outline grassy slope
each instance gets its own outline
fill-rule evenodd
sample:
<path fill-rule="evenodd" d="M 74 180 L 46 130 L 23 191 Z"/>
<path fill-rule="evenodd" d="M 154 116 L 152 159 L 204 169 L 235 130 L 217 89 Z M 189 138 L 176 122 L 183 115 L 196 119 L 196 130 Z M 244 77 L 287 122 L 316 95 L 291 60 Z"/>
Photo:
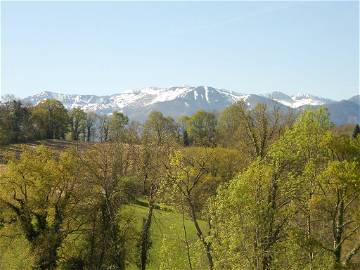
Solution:
<path fill-rule="evenodd" d="M 181 270 L 188 269 L 187 252 L 184 235 L 183 222 L 182 214 L 167 211 L 155 210 L 151 233 L 152 246 L 150 252 L 150 262 L 148 268 L 149 270 L 168 269 Z M 197 241 L 197 235 L 192 221 L 185 217 L 185 224 L 188 240 L 190 244 L 192 265 L 194 269 L 206 269 L 204 254 L 201 251 L 202 249 Z M 140 230 L 142 223 L 142 219 L 147 215 L 147 207 L 136 205 L 126 206 L 136 217 L 136 224 L 137 230 Z M 206 225 L 201 220 L 200 224 L 204 229 Z M 137 269 L 134 265 L 129 269 Z"/>

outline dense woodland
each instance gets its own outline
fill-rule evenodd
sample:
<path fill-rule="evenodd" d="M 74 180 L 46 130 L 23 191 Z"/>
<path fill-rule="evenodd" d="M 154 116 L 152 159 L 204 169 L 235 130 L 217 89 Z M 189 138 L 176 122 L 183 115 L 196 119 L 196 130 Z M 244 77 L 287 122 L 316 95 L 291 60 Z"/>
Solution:
<path fill-rule="evenodd" d="M 191 116 L 173 119 L 158 112 L 151 112 L 145 123 L 131 122 L 124 113 L 116 112 L 108 116 L 85 112 L 77 108 L 68 111 L 58 100 L 45 100 L 35 106 L 25 105 L 18 101 L 10 99 L 0 104 L 0 154 L 1 158 L 0 173 L 0 269 L 191 269 L 248 269 L 259 270 L 282 269 L 360 269 L 360 126 L 334 127 L 325 109 L 310 110 L 296 115 L 260 104 L 251 110 L 242 102 L 238 102 L 218 113 L 199 111 Z M 61 146 L 55 147 L 47 142 L 61 142 Z"/>

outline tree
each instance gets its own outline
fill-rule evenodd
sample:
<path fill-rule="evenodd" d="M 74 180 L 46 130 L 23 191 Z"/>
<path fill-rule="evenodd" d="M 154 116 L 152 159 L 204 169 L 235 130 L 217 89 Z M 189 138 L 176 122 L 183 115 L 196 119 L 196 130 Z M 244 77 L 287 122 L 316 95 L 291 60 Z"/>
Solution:
<path fill-rule="evenodd" d="M 97 121 L 98 117 L 95 112 L 88 112 L 86 116 L 85 127 L 85 137 L 87 142 L 91 142 L 90 141 L 95 139 L 95 125 Z"/>
<path fill-rule="evenodd" d="M 285 175 L 289 182 L 293 183 L 292 187 L 295 195 L 289 203 L 294 210 L 293 218 L 289 220 L 287 229 L 291 235 L 295 238 L 290 241 L 295 244 L 287 247 L 289 251 L 293 252 L 294 256 L 304 258 L 300 261 L 294 261 L 293 264 L 299 263 L 299 267 L 309 267 L 311 270 L 325 262 L 321 261 L 327 257 L 313 240 L 318 229 L 316 221 L 317 217 L 314 212 L 309 203 L 314 196 L 316 183 L 315 179 L 323 169 L 326 161 L 326 150 L 321 143 L 330 135 L 331 124 L 328 113 L 325 109 L 321 108 L 314 111 L 306 111 L 300 115 L 292 127 L 287 130 L 271 147 L 268 153 L 268 158 L 280 166 L 286 169 L 287 173 Z"/>
<path fill-rule="evenodd" d="M 22 233 L 31 246 L 35 258 L 34 269 L 55 269 L 58 261 L 58 251 L 64 241 L 68 236 L 81 228 L 83 224 L 79 218 L 82 214 L 83 203 L 86 197 L 88 184 L 84 181 L 82 176 L 83 170 L 81 165 L 72 150 L 63 151 L 60 155 L 44 147 L 38 147 L 34 149 L 25 148 L 22 153 L 19 159 L 12 159 L 8 164 L 8 170 L 1 177 L 2 188 L 0 197 L 1 203 L 12 212 L 17 222 L 20 226 Z"/>
<path fill-rule="evenodd" d="M 185 146 L 189 146 L 190 144 L 190 142 L 187 130 L 185 130 L 187 129 L 183 130 L 183 145 Z"/>
<path fill-rule="evenodd" d="M 37 132 L 37 137 L 40 139 L 46 138 L 47 139 L 60 139 L 65 137 L 65 134 L 68 129 L 68 125 L 69 121 L 67 111 L 61 102 L 56 100 L 51 99 L 47 99 L 42 101 L 32 109 L 32 120 L 34 124 L 35 129 Z"/>
<path fill-rule="evenodd" d="M 143 220 L 143 224 L 139 241 L 139 254 L 140 264 L 139 262 L 140 269 L 145 270 L 148 262 L 149 251 L 152 245 L 151 238 L 151 229 L 154 212 L 154 209 L 161 195 L 161 185 L 165 179 L 166 175 L 165 171 L 165 167 L 168 162 L 170 153 L 174 150 L 168 147 L 158 146 L 151 143 L 149 144 L 143 144 L 138 150 L 139 155 L 136 161 L 137 167 L 136 172 L 137 178 L 142 180 L 143 188 L 142 195 L 147 199 L 148 205 L 148 211 L 146 216 Z"/>
<path fill-rule="evenodd" d="M 69 113 L 70 124 L 71 136 L 72 140 L 77 141 L 79 140 L 81 132 L 82 133 L 84 133 L 86 122 L 87 117 L 85 112 L 81 109 L 79 108 L 73 108 Z M 85 134 L 83 134 L 84 136 L 85 139 Z"/>
<path fill-rule="evenodd" d="M 316 239 L 321 247 L 332 254 L 333 262 L 333 268 L 338 269 L 351 266 L 352 261 L 360 251 L 360 246 L 359 242 L 360 236 L 360 215 L 358 210 L 360 203 L 360 190 L 359 186 L 360 178 L 360 164 L 353 161 L 331 161 L 317 179 L 318 188 L 318 192 L 314 194 L 311 203 L 315 213 L 318 214 L 320 225 L 323 229 Z"/>
<path fill-rule="evenodd" d="M 0 104 L 0 144 L 16 143 L 29 140 L 33 138 L 33 134 L 30 119 L 30 112 L 29 108 L 25 106 L 19 101 L 12 99 Z"/>
<path fill-rule="evenodd" d="M 293 115 L 289 113 L 283 115 L 277 107 L 269 110 L 265 104 L 259 104 L 253 109 L 249 109 L 243 101 L 239 101 L 234 104 L 226 108 L 220 115 L 217 127 L 219 134 L 221 144 L 226 147 L 235 147 L 240 149 L 254 158 L 259 157 L 263 158 L 265 155 L 270 144 L 276 140 L 286 127 L 292 124 L 293 120 Z"/>
<path fill-rule="evenodd" d="M 188 119 L 187 124 L 187 132 L 190 138 L 190 141 L 195 145 L 208 147 L 216 145 L 217 134 L 216 133 L 216 118 L 214 114 L 208 112 L 202 111 L 198 111 Z"/>
<path fill-rule="evenodd" d="M 294 125 L 283 134 L 268 150 L 265 156 L 261 156 L 251 164 L 247 171 L 231 182 L 229 186 L 222 189 L 212 208 L 214 212 L 214 247 L 218 257 L 223 258 L 219 263 L 220 267 L 227 268 L 240 267 L 247 268 L 252 266 L 256 269 L 265 269 L 295 267 L 299 263 L 300 270 L 307 266 L 311 269 L 324 262 L 319 262 L 325 257 L 320 249 L 313 240 L 319 231 L 315 221 L 316 217 L 309 203 L 313 198 L 316 191 L 316 179 L 326 163 L 327 157 L 327 151 L 322 143 L 329 135 L 329 131 L 331 126 L 327 112 L 321 109 L 316 111 L 308 111 L 302 114 Z M 294 258 L 304 258 L 301 260 L 296 260 L 289 256 L 283 258 L 285 248 L 287 250 L 286 254 L 295 254 Z M 224 250 L 224 246 L 233 248 Z"/>
<path fill-rule="evenodd" d="M 110 127 L 109 122 L 109 117 L 105 115 L 101 115 L 100 117 L 99 115 L 99 136 L 100 142 L 105 142 L 109 140 L 109 131 Z"/>
<path fill-rule="evenodd" d="M 355 267 L 356 255 L 360 251 L 360 247 L 357 243 L 360 236 L 360 222 L 358 212 L 360 193 L 358 186 L 360 177 L 359 173 L 360 159 L 360 141 L 356 139 L 352 139 L 348 136 L 339 136 L 331 134 L 327 134 L 320 143 L 322 148 L 325 149 L 324 157 L 324 161 L 319 171 L 319 165 L 314 168 L 318 167 L 319 173 L 314 176 L 313 195 L 309 199 L 308 204 L 316 220 L 313 227 L 312 241 L 317 245 L 325 252 L 323 257 L 329 257 L 328 268 L 338 269 Z"/>
<path fill-rule="evenodd" d="M 171 117 L 165 117 L 161 112 L 153 111 L 149 115 L 144 125 L 143 135 L 143 139 L 146 144 L 148 144 L 152 142 L 157 145 L 171 144 L 177 141 L 179 136 L 178 135 L 178 127 L 175 122 Z"/>
<path fill-rule="evenodd" d="M 109 121 L 109 129 L 110 139 L 113 140 L 123 140 L 124 138 L 125 130 L 127 123 L 128 125 L 129 120 L 127 116 L 120 112 L 114 112 L 110 118 Z"/>
<path fill-rule="evenodd" d="M 244 161 L 241 157 L 240 153 L 235 150 L 231 150 L 220 148 L 196 148 L 192 147 L 176 151 L 171 156 L 169 165 L 166 165 L 167 169 L 167 177 L 165 182 L 163 183 L 164 193 L 171 197 L 168 200 L 182 210 L 186 209 L 194 225 L 198 238 L 202 245 L 208 261 L 209 270 L 214 268 L 214 260 L 212 248 L 212 243 L 207 234 L 205 229 L 199 225 L 199 219 L 204 218 L 209 220 L 209 216 L 205 214 L 206 204 L 215 194 L 219 184 L 224 183 L 233 177 L 236 173 L 240 171 Z"/>
<path fill-rule="evenodd" d="M 94 193 L 92 197 L 92 201 L 87 213 L 89 215 L 91 227 L 87 236 L 86 254 L 85 259 L 87 266 L 97 269 L 124 269 L 126 262 L 128 240 L 134 237 L 131 222 L 128 218 L 126 220 L 120 213 L 121 208 L 127 203 L 128 197 L 125 192 L 124 187 L 128 178 L 135 174 L 132 165 L 134 150 L 132 146 L 119 143 L 102 143 L 104 144 L 95 145 L 88 149 L 84 155 L 79 154 L 82 161 L 82 165 L 86 171 L 87 184 L 91 186 Z M 123 217 L 126 230 L 122 231 L 120 226 Z"/>
<path fill-rule="evenodd" d="M 359 124 L 356 124 L 356 125 L 353 131 L 352 137 L 355 138 L 360 134 L 360 128 Z"/>

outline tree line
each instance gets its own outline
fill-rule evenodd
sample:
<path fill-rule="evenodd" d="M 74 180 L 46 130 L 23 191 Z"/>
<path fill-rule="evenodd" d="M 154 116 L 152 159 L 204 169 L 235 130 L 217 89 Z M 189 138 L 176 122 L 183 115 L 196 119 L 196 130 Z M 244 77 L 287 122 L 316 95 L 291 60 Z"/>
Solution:
<path fill-rule="evenodd" d="M 28 264 L 34 269 L 135 269 L 147 269 L 152 259 L 154 221 L 157 211 L 167 211 L 183 216 L 182 249 L 187 256 L 182 265 L 175 265 L 171 259 L 175 251 L 169 238 L 164 237 L 161 249 L 154 253 L 161 258 L 159 269 L 253 269 L 259 270 L 282 269 L 360 269 L 360 131 L 356 126 L 352 136 L 336 133 L 325 109 L 304 112 L 297 116 L 260 104 L 251 110 L 241 101 L 230 106 L 218 115 L 202 111 L 176 120 L 153 111 L 143 125 L 133 122 L 121 113 L 115 113 L 100 123 L 97 133 L 103 136 L 99 141 L 79 149 L 69 148 L 59 151 L 42 146 L 33 148 L 25 145 L 20 155 L 5 152 L 6 165 L 0 176 L 1 236 L 21 235 L 32 254 Z M 78 109 L 67 112 L 59 103 L 51 100 L 44 103 L 56 103 L 62 116 L 54 109 L 34 109 L 42 104 L 32 107 L 17 106 L 17 111 L 27 107 L 30 116 L 17 118 L 21 113 L 7 113 L 14 138 L 20 141 L 25 138 L 26 123 L 33 127 L 42 127 L 44 136 L 63 138 L 68 133 L 71 140 L 87 140 L 88 136 L 83 127 L 88 115 Z M 141 225 L 136 227 L 134 204 L 146 205 Z M 184 225 L 186 220 L 190 220 L 198 241 L 191 241 L 188 228 Z M 63 125 L 49 120 L 50 116 L 65 120 Z M 32 122 L 38 114 L 43 115 L 43 122 Z M 15 107 L 15 102 L 1 106 Z M 1 133 L 7 130 L 1 125 Z"/>
<path fill-rule="evenodd" d="M 234 146 L 241 142 L 237 140 L 240 130 L 236 128 L 242 123 L 238 121 L 245 121 L 246 129 L 242 131 L 250 136 L 247 140 L 264 140 L 256 143 L 254 151 L 263 151 L 266 140 L 265 136 L 276 137 L 280 131 L 276 130 L 289 124 L 294 120 L 294 115 L 288 113 L 282 113 L 277 109 L 267 112 L 266 106 L 261 104 L 251 111 L 247 110 L 245 103 L 240 102 L 226 109 L 220 114 L 203 111 L 199 111 L 191 116 L 185 116 L 175 119 L 165 116 L 160 112 L 154 111 L 149 114 L 145 124 L 130 120 L 126 115 L 120 112 L 114 112 L 109 115 L 98 115 L 93 112 L 85 112 L 79 108 L 67 110 L 60 101 L 50 99 L 44 100 L 36 105 L 24 105 L 19 100 L 9 99 L 7 101 L 0 103 L 0 144 L 5 144 L 27 142 L 34 140 L 51 139 L 65 139 L 73 141 L 102 142 L 131 138 L 133 142 L 141 143 L 145 140 L 156 140 L 157 144 L 162 144 L 166 141 L 173 139 L 184 146 L 198 146 L 213 147 L 217 145 Z M 264 133 L 270 124 L 274 129 L 268 134 Z M 251 122 L 253 118 L 257 118 L 257 122 Z M 263 134 L 254 134 L 257 132 L 263 132 Z"/>

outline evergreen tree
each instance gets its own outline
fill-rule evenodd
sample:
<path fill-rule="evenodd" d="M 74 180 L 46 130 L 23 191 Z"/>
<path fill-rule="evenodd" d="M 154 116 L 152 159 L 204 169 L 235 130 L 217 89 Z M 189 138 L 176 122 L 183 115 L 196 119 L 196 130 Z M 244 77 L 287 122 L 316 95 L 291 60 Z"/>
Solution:
<path fill-rule="evenodd" d="M 352 137 L 355 138 L 360 134 L 360 128 L 359 124 L 356 124 L 355 128 L 354 129 Z"/>
<path fill-rule="evenodd" d="M 183 131 L 183 142 L 184 146 L 189 146 L 190 144 L 188 133 L 186 129 Z"/>

